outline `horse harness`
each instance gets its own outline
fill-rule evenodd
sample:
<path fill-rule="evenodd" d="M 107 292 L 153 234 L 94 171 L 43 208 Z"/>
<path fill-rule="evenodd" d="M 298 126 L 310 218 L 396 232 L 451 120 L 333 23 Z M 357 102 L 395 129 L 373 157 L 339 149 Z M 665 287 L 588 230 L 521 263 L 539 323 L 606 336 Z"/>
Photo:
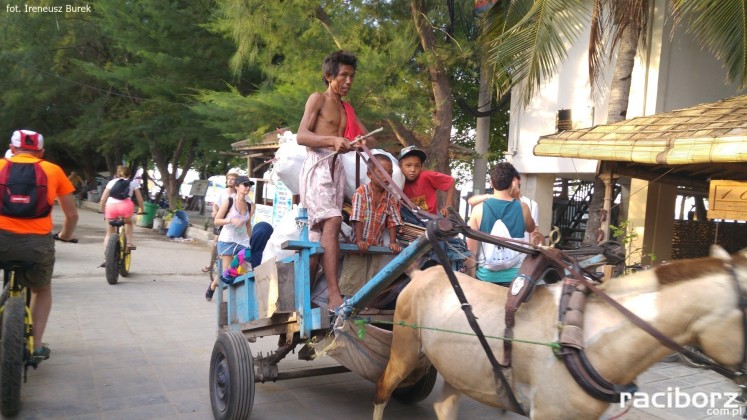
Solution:
<path fill-rule="evenodd" d="M 588 294 L 592 292 L 621 313 L 630 321 L 667 347 L 734 381 L 741 389 L 743 397 L 747 397 L 747 299 L 740 285 L 732 263 L 725 263 L 725 267 L 733 280 L 739 299 L 738 308 L 742 312 L 743 334 L 742 361 L 738 370 L 734 371 L 720 365 L 714 361 L 675 342 L 606 294 L 597 287 L 598 282 L 594 274 L 587 271 L 565 253 L 554 248 L 526 246 L 519 241 L 500 238 L 470 229 L 458 215 L 451 211 L 450 219 L 436 219 L 428 223 L 426 235 L 430 241 L 434 243 L 460 233 L 477 240 L 490 242 L 529 254 L 520 268 L 517 276 L 509 286 L 505 312 L 504 357 L 500 364 L 494 356 L 481 330 L 453 271 L 449 265 L 443 265 L 470 325 L 477 336 L 492 366 L 497 394 L 506 407 L 519 414 L 526 415 L 525 410 L 517 400 L 510 384 L 510 376 L 513 330 L 516 312 L 523 302 L 528 301 L 539 280 L 546 279 L 549 269 L 564 275 L 559 311 L 560 329 L 558 341 L 561 347 L 559 354 L 572 377 L 590 396 L 605 402 L 620 402 L 621 393 L 632 393 L 638 390 L 634 383 L 622 385 L 609 382 L 596 371 L 584 352 L 583 327 L 583 311 Z M 445 253 L 439 246 L 433 246 L 434 250 L 442 261 L 447 261 Z"/>
<path fill-rule="evenodd" d="M 579 274 L 578 265 L 573 266 L 571 270 L 573 277 L 564 279 L 564 286 L 560 306 L 562 328 L 560 338 L 560 344 L 566 352 L 563 356 L 564 361 L 570 372 L 574 373 L 572 366 L 580 363 L 586 365 L 593 370 L 578 346 L 577 334 L 574 334 L 575 327 L 583 325 L 583 315 L 578 319 L 571 313 L 578 310 L 573 299 L 574 294 L 581 293 L 585 295 L 591 291 L 608 304 L 620 312 L 631 322 L 653 337 L 662 344 L 672 350 L 685 356 L 711 370 L 734 381 L 739 387 L 742 393 L 742 398 L 747 397 L 747 300 L 738 279 L 734 267 L 731 262 L 725 262 L 724 267 L 733 281 L 738 297 L 738 308 L 742 314 L 743 338 L 742 360 L 737 371 L 728 369 L 700 353 L 686 348 L 665 335 L 606 294 L 585 276 Z M 619 385 L 611 384 L 599 376 L 600 381 L 595 385 L 602 385 L 600 389 L 603 397 L 612 398 L 610 402 L 619 402 Z M 582 385 L 578 378 L 574 377 L 578 383 L 591 395 L 604 401 L 608 400 L 599 397 L 586 385 Z"/>

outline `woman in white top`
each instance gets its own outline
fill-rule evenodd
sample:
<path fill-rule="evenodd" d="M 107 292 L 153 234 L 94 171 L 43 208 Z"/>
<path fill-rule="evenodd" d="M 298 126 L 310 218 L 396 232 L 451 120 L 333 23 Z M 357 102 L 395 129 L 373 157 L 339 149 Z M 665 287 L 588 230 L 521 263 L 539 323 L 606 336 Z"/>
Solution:
<path fill-rule="evenodd" d="M 246 197 L 254 183 L 245 176 L 239 176 L 235 182 L 236 194 L 231 199 L 227 199 L 222 202 L 214 220 L 214 226 L 223 226 L 218 238 L 217 251 L 221 257 L 222 269 L 229 267 L 234 255 L 250 246 L 252 205 L 246 201 Z M 205 294 L 206 299 L 210 301 L 218 284 L 217 277 L 209 286 Z"/>
<path fill-rule="evenodd" d="M 109 221 L 117 219 L 119 217 L 123 217 L 125 224 L 125 233 L 129 247 L 134 248 L 133 239 L 133 229 L 132 218 L 134 210 L 134 204 L 131 198 L 134 193 L 136 195 L 139 206 L 139 213 L 144 213 L 144 208 L 143 199 L 139 189 L 139 181 L 134 180 L 130 181 L 128 186 L 129 190 L 126 198 L 116 198 L 111 196 L 111 192 L 118 180 L 123 179 L 128 180 L 130 177 L 130 169 L 125 166 L 121 165 L 117 167 L 117 177 L 108 182 L 102 194 L 100 202 L 101 211 L 103 212 L 107 221 L 106 226 L 106 234 L 104 240 L 105 247 L 111 234 L 113 234 L 115 228 L 109 224 Z"/>

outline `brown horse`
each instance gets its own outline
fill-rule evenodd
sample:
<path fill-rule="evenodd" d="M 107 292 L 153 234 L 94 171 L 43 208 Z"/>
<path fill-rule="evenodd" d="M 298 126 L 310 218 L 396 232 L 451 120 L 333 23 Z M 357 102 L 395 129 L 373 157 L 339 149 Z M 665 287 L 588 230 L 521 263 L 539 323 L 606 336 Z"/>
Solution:
<path fill-rule="evenodd" d="M 712 257 L 678 261 L 649 270 L 614 279 L 604 284 L 606 293 L 679 344 L 696 344 L 713 360 L 730 368 L 736 367 L 742 360 L 744 334 L 735 281 L 739 282 L 742 291 L 747 290 L 747 249 L 731 256 L 719 248 L 712 252 Z M 459 396 L 464 394 L 487 405 L 503 408 L 497 395 L 490 364 L 476 337 L 395 326 L 389 363 L 376 388 L 374 419 L 380 419 L 392 392 L 413 368 L 432 362 L 445 380 L 443 394 L 433 406 L 439 419 L 453 419 L 457 416 Z M 608 403 L 595 399 L 582 390 L 548 346 L 518 343 L 513 344 L 513 392 L 530 417 L 539 419 L 582 418 L 597 418 L 608 408 Z M 592 294 L 586 302 L 584 334 L 587 355 L 595 369 L 608 381 L 619 384 L 628 383 L 672 351 Z M 433 267 L 425 271 L 417 272 L 398 298 L 394 320 L 439 329 L 472 332 L 446 275 L 442 267 Z M 530 301 L 524 304 L 516 314 L 515 338 L 548 343 L 558 340 L 558 308 L 560 284 L 537 288 Z M 504 329 L 504 307 L 507 289 L 460 274 L 456 274 L 485 336 L 502 336 Z M 498 361 L 502 359 L 503 346 L 500 340 L 488 340 Z M 733 266 L 736 279 L 726 267 Z"/>

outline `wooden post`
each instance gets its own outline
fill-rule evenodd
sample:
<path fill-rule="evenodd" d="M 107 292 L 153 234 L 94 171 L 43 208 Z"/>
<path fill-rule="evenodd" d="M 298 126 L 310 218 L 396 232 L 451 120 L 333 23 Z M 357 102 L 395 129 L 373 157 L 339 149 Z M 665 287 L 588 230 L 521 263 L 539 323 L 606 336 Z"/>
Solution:
<path fill-rule="evenodd" d="M 613 184 L 614 180 L 611 169 L 605 169 L 600 175 L 600 179 L 604 182 L 605 188 L 605 192 L 603 206 L 603 215 L 600 226 L 603 233 L 603 240 L 599 243 L 609 240 L 609 236 L 611 215 L 611 211 L 613 196 L 612 198 Z"/>

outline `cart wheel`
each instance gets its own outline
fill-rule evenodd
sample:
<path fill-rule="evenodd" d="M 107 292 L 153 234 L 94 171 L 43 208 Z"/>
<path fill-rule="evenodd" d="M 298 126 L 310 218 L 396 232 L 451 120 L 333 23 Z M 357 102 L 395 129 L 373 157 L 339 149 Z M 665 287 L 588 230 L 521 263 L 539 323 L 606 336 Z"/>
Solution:
<path fill-rule="evenodd" d="M 413 404 L 426 399 L 434 388 L 438 373 L 435 367 L 431 365 L 424 376 L 414 384 L 410 386 L 398 388 L 393 391 L 392 397 L 403 404 Z"/>
<path fill-rule="evenodd" d="M 210 365 L 209 385 L 213 415 L 216 420 L 229 419 L 248 419 L 252 409 L 255 390 L 255 383 L 253 359 L 248 343 L 242 334 L 236 331 L 220 333 L 213 348 Z"/>
<path fill-rule="evenodd" d="M 119 235 L 111 234 L 109 238 L 105 251 L 105 262 L 106 278 L 108 283 L 113 285 L 117 283 L 118 278 L 120 245 L 119 240 Z"/>
<path fill-rule="evenodd" d="M 2 326 L 2 339 L 0 351 L 0 364 L 2 368 L 0 384 L 0 413 L 6 417 L 13 417 L 20 411 L 21 397 L 21 389 L 24 361 L 24 326 L 25 306 L 22 297 L 12 297 L 7 299 L 3 309 Z"/>

